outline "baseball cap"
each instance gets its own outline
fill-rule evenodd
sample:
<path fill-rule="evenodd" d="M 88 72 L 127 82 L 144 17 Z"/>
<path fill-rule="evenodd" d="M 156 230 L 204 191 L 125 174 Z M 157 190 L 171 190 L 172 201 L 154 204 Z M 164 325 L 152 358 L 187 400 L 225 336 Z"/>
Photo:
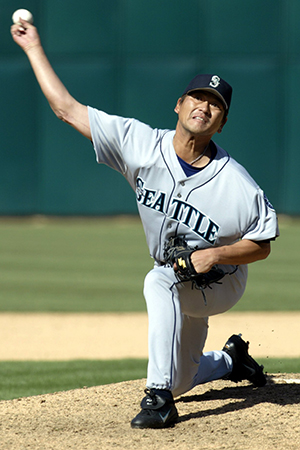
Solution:
<path fill-rule="evenodd" d="M 200 74 L 193 78 L 185 90 L 182 96 L 196 90 L 204 90 L 208 91 L 212 93 L 221 99 L 224 105 L 226 110 L 228 111 L 230 106 L 232 93 L 232 87 L 224 80 L 217 75 L 211 74 Z"/>

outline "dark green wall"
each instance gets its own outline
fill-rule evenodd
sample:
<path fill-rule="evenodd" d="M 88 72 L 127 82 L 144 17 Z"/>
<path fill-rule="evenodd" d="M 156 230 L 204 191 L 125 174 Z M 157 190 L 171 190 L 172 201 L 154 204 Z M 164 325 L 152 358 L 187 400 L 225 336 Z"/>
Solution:
<path fill-rule="evenodd" d="M 300 163 L 299 139 L 300 71 L 300 0 L 229 0 L 225 2 L 221 0 L 152 0 L 148 2 L 141 0 L 63 0 L 27 0 L 25 7 L 32 11 L 46 51 L 53 66 L 71 93 L 81 102 L 112 113 L 137 118 L 155 127 L 174 128 L 177 117 L 173 110 L 177 99 L 191 78 L 199 72 L 217 73 L 234 86 L 234 92 L 230 116 L 222 134 L 217 137 L 216 141 L 245 166 L 265 191 L 279 213 L 300 214 L 300 180 L 298 174 Z M 92 145 L 85 139 L 54 116 L 38 87 L 26 57 L 10 37 L 9 29 L 13 11 L 21 6 L 15 0 L 2 0 L 0 7 L 0 79 L 1 167 L 0 214 L 111 214 L 136 212 L 134 193 L 120 175 L 105 167 L 96 163 Z"/>

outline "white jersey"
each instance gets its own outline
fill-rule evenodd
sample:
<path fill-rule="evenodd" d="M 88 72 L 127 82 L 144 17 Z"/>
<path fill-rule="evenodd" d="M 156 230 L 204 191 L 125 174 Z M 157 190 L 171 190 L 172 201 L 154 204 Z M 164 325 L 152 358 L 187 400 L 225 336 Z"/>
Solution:
<path fill-rule="evenodd" d="M 89 115 L 92 138 L 97 160 L 122 173 L 135 191 L 139 212 L 144 228 L 151 256 L 158 262 L 163 262 L 163 252 L 164 244 L 170 236 L 184 235 L 189 244 L 201 248 L 231 244 L 242 238 L 257 241 L 272 239 L 278 235 L 276 213 L 261 189 L 242 166 L 235 161 L 228 153 L 216 144 L 216 157 L 202 170 L 187 178 L 173 147 L 173 138 L 176 131 L 154 129 L 136 120 L 113 116 L 89 107 Z"/>

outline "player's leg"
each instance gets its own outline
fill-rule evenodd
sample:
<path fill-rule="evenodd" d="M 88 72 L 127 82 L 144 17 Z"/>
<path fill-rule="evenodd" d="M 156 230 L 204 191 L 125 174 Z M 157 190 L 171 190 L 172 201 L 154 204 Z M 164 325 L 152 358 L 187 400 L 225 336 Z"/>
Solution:
<path fill-rule="evenodd" d="M 176 286 L 177 279 L 172 268 L 160 267 L 155 267 L 146 277 L 144 287 L 144 295 L 147 303 L 148 319 L 148 341 L 149 355 L 146 396 L 142 401 L 141 405 L 142 409 L 132 421 L 130 425 L 134 428 L 162 428 L 170 426 L 176 422 L 178 415 L 174 402 L 172 393 L 172 389 L 176 375 L 177 356 L 181 342 L 181 333 L 183 316 Z"/>
<path fill-rule="evenodd" d="M 174 398 L 189 391 L 198 384 L 201 384 L 222 378 L 231 373 L 232 367 L 232 360 L 229 355 L 222 351 L 214 351 L 203 353 L 208 331 L 208 318 L 197 318 L 184 315 L 181 338 L 181 343 L 179 351 L 177 355 L 176 368 L 176 375 L 172 391 Z"/>
<path fill-rule="evenodd" d="M 208 327 L 208 320 L 207 316 L 221 313 L 231 308 L 240 298 L 244 291 L 244 281 L 247 275 L 247 270 L 242 269 L 230 276 L 228 275 L 222 280 L 222 284 L 215 284 L 211 286 L 211 289 L 207 288 L 204 293 L 197 289 L 193 289 L 191 283 L 184 283 L 176 285 L 176 292 L 174 289 L 174 296 L 178 295 L 180 302 L 183 315 L 181 334 L 181 342 L 174 363 L 174 371 L 175 373 L 172 390 L 174 397 L 189 391 L 197 385 L 225 377 L 231 373 L 233 367 L 231 355 L 219 349 L 219 350 L 202 353 L 206 342 Z"/>
<path fill-rule="evenodd" d="M 230 276 L 223 277 L 222 284 L 214 284 L 211 289 L 206 288 L 204 297 L 202 291 L 193 288 L 192 283 L 179 283 L 172 268 L 163 266 L 156 267 L 146 276 L 144 286 L 144 294 L 147 305 L 149 323 L 148 340 L 149 357 L 147 387 L 151 388 L 172 390 L 178 383 L 178 366 L 184 365 L 195 376 L 207 335 L 207 316 L 223 312 L 231 308 L 240 298 L 244 290 L 243 278 L 247 275 L 241 270 Z M 180 353 L 184 359 L 184 363 L 178 361 Z"/>
<path fill-rule="evenodd" d="M 181 344 L 181 332 L 183 316 L 176 286 L 177 281 L 173 269 L 164 267 L 159 267 L 154 269 L 146 276 L 144 287 L 144 294 L 147 305 L 148 319 L 148 348 L 149 356 L 147 386 L 148 388 L 165 389 L 171 390 L 174 382 L 174 362 L 176 362 L 176 355 Z"/>
<path fill-rule="evenodd" d="M 177 413 L 173 400 L 172 391 L 175 396 L 188 391 L 198 384 L 225 376 L 231 369 L 231 357 L 223 351 L 218 351 L 207 354 L 202 354 L 207 334 L 207 313 L 216 314 L 227 310 L 237 302 L 243 291 L 243 285 L 238 278 L 225 278 L 221 289 L 220 285 L 216 285 L 211 289 L 207 289 L 205 300 L 201 291 L 192 288 L 191 283 L 179 284 L 172 268 L 157 267 L 148 274 L 145 280 L 144 294 L 147 304 L 149 323 L 149 356 L 147 386 L 149 390 L 142 403 L 142 411 L 132 420 L 132 426 L 138 428 L 154 428 L 170 426 L 177 418 Z M 225 296 L 221 294 L 227 293 L 232 290 L 231 295 Z"/>
<path fill-rule="evenodd" d="M 246 275 L 246 271 L 242 271 L 230 276 L 225 277 L 223 283 L 213 285 L 211 289 L 206 289 L 205 301 L 200 302 L 196 290 L 189 291 L 188 285 L 178 286 L 181 304 L 181 309 L 185 316 L 182 327 L 181 344 L 178 356 L 177 375 L 172 392 L 176 396 L 188 391 L 197 385 L 224 378 L 234 381 L 248 380 L 257 386 L 262 386 L 267 382 L 261 367 L 248 353 L 248 343 L 244 342 L 240 336 L 232 335 L 222 349 L 206 352 L 197 359 L 197 355 L 204 349 L 207 327 L 202 318 L 206 311 L 209 315 L 221 313 L 229 309 L 237 302 L 244 292 L 244 287 L 243 279 Z M 192 360 L 195 364 L 193 368 Z"/>
<path fill-rule="evenodd" d="M 206 340 L 208 327 L 205 315 L 208 305 L 204 299 L 201 291 L 193 289 L 191 283 L 179 283 L 172 268 L 162 267 L 155 267 L 147 276 L 145 280 L 144 293 L 147 305 L 149 323 L 148 338 L 149 356 L 147 380 L 147 394 L 142 403 L 142 411 L 132 420 L 132 426 L 136 428 L 152 428 L 170 426 L 177 418 L 177 412 L 173 400 L 172 392 L 176 396 L 190 390 L 199 382 L 198 378 L 199 366 L 201 359 L 203 368 L 201 381 L 208 380 L 213 376 L 218 378 L 229 373 L 230 357 L 223 352 L 218 353 L 209 359 L 210 364 L 204 364 L 207 358 L 202 355 L 203 348 Z M 212 303 L 211 297 L 207 302 Z"/>

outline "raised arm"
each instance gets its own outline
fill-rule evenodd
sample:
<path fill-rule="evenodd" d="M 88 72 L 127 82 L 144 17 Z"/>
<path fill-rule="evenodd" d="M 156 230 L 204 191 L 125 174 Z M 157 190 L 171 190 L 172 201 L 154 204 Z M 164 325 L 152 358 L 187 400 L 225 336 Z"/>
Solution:
<path fill-rule="evenodd" d="M 87 107 L 73 98 L 54 71 L 43 49 L 38 32 L 36 27 L 25 21 L 21 20 L 22 25 L 16 24 L 11 27 L 11 32 L 13 39 L 23 50 L 27 56 L 34 72 L 41 89 L 57 117 L 70 125 L 90 140 L 91 140 L 91 133 L 89 123 Z"/>

